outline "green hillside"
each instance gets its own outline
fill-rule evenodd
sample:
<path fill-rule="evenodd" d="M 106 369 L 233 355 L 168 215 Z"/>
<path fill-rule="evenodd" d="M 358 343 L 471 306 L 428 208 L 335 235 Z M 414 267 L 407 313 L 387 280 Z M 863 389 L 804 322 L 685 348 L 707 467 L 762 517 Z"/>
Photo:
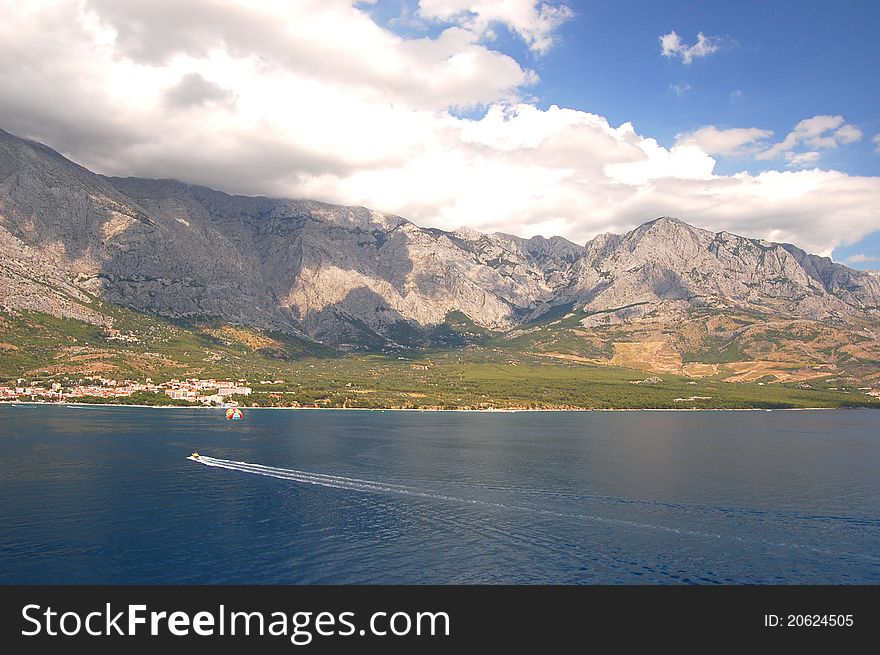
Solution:
<path fill-rule="evenodd" d="M 17 378 L 67 384 L 77 379 L 103 378 L 163 381 L 175 378 L 247 379 L 255 393 L 238 399 L 244 405 L 387 408 L 767 408 L 810 407 L 880 407 L 880 402 L 851 385 L 829 383 L 835 376 L 826 373 L 808 385 L 801 383 L 726 382 L 727 371 L 696 377 L 668 372 L 650 372 L 614 365 L 607 359 L 613 350 L 595 337 L 593 341 L 578 334 L 584 332 L 572 315 L 564 315 L 502 335 L 484 332 L 463 316 L 454 315 L 444 328 L 455 345 L 430 350 L 339 354 L 306 340 L 213 322 L 177 324 L 102 303 L 100 309 L 114 317 L 113 329 L 36 313 L 0 314 L 0 380 L 10 382 Z M 262 384 L 279 379 L 284 383 Z"/>

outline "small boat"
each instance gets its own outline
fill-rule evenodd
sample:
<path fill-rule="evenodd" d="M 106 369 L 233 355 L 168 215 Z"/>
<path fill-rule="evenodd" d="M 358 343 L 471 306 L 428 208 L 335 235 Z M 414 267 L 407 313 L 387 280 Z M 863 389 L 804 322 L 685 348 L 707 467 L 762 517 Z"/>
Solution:
<path fill-rule="evenodd" d="M 199 460 L 200 456 L 198 452 L 193 452 L 191 455 L 191 459 Z"/>

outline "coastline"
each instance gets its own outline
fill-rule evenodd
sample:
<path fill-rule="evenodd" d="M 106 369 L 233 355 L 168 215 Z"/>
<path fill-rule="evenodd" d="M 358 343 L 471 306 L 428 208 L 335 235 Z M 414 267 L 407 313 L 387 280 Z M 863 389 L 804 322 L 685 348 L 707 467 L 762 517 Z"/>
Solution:
<path fill-rule="evenodd" d="M 246 411 L 272 410 L 277 411 L 346 411 L 369 412 L 406 412 L 415 413 L 438 412 L 475 413 L 516 413 L 531 412 L 554 413 L 587 412 L 764 412 L 787 411 L 870 410 L 880 410 L 880 407 L 800 407 L 778 408 L 725 408 L 721 407 L 707 408 L 579 408 L 556 409 L 542 408 L 511 408 L 459 409 L 421 408 L 367 408 L 313 407 L 241 407 Z M 165 410 L 215 410 L 222 411 L 228 408 L 204 406 L 150 405 L 106 403 L 86 403 L 64 402 L 55 403 L 28 401 L 15 401 L 13 402 L 0 402 L 0 406 L 44 406 L 78 408 L 141 408 Z"/>

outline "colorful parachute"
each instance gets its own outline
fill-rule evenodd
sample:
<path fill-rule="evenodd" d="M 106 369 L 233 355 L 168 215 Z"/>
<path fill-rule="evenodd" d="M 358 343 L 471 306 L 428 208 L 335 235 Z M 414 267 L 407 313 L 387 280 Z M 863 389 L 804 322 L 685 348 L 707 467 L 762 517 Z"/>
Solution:
<path fill-rule="evenodd" d="M 243 419 L 243 413 L 240 408 L 236 407 L 232 407 L 226 410 L 226 420 L 239 420 Z"/>

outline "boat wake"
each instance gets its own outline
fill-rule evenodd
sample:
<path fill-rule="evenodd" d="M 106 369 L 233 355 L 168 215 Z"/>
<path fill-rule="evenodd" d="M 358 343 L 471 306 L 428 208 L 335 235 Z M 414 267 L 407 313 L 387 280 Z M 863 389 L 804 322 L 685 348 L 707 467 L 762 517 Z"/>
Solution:
<path fill-rule="evenodd" d="M 228 460 L 204 456 L 195 457 L 191 455 L 189 459 L 209 466 L 280 479 L 334 488 L 365 492 L 401 494 L 439 500 L 443 500 L 503 507 L 506 505 L 429 492 L 410 486 L 392 483 L 309 472 L 238 461 Z"/>
<path fill-rule="evenodd" d="M 313 485 L 373 494 L 392 494 L 437 501 L 490 508 L 510 512 L 526 512 L 552 519 L 622 526 L 634 529 L 667 533 L 704 539 L 751 543 L 762 543 L 767 546 L 789 548 L 820 553 L 825 551 L 814 547 L 789 541 L 755 539 L 734 534 L 724 534 L 696 529 L 599 515 L 592 513 L 557 511 L 536 505 L 525 504 L 531 499 L 520 494 L 510 502 L 499 502 L 482 498 L 470 498 L 459 494 L 466 489 L 456 489 L 456 495 L 403 484 L 312 472 L 223 459 L 201 455 L 187 458 L 207 466 Z M 473 491 L 483 494 L 487 488 L 478 485 Z M 583 504 L 587 499 L 582 497 L 578 501 Z"/>

